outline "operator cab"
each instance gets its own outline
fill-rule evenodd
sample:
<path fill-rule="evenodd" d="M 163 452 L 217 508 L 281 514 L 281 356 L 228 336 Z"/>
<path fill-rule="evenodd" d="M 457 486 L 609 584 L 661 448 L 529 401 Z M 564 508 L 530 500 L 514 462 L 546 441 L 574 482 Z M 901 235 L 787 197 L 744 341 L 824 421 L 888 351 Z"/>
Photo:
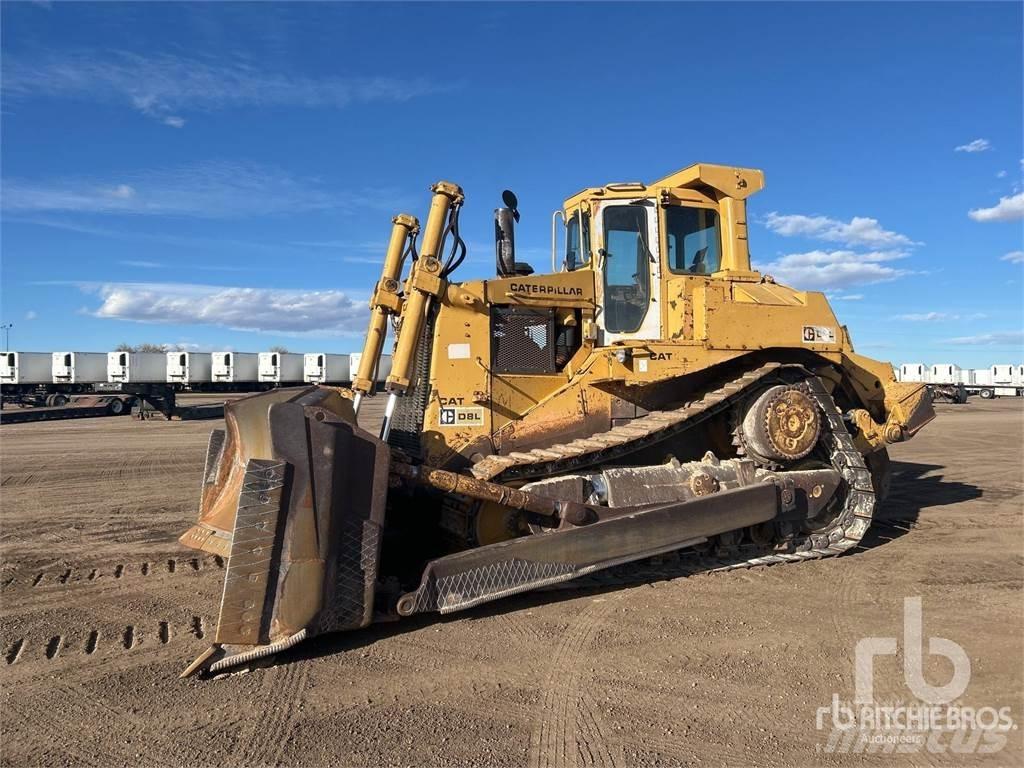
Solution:
<path fill-rule="evenodd" d="M 557 218 L 564 222 L 564 248 L 560 271 L 594 270 L 598 311 L 596 318 L 605 344 L 626 340 L 666 338 L 661 308 L 668 295 L 667 282 L 675 278 L 723 278 L 741 280 L 760 279 L 750 268 L 746 237 L 745 198 L 764 187 L 761 171 L 703 164 L 692 166 L 651 184 L 631 182 L 586 189 L 566 200 L 563 208 L 552 216 L 552 269 L 556 269 Z"/>

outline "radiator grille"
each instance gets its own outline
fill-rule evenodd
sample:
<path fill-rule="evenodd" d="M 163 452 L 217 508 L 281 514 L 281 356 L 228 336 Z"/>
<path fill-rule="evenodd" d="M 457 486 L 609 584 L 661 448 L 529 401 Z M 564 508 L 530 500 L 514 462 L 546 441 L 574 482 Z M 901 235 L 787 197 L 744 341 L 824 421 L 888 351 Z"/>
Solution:
<path fill-rule="evenodd" d="M 492 347 L 492 367 L 495 372 L 508 374 L 553 373 L 557 371 L 555 360 L 556 343 L 553 310 L 515 307 L 493 307 L 491 315 Z"/>

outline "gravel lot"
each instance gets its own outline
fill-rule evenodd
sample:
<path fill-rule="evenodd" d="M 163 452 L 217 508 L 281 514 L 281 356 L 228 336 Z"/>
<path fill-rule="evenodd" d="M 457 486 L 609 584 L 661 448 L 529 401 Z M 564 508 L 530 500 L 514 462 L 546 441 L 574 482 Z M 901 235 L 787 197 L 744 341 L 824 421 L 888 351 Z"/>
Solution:
<path fill-rule="evenodd" d="M 644 765 L 1023 764 L 1022 732 L 1015 730 L 997 753 L 836 754 L 825 751 L 829 733 L 815 728 L 817 708 L 854 697 L 854 645 L 867 636 L 903 636 L 903 597 L 922 597 L 925 638 L 935 634 L 961 644 L 972 662 L 963 704 L 1011 708 L 1014 721 L 1022 721 L 1024 523 L 1024 400 L 972 401 L 964 406 L 939 406 L 939 417 L 914 440 L 894 449 L 893 493 L 860 551 L 830 560 L 605 588 L 526 595 L 446 618 L 428 617 L 310 641 L 271 667 L 212 680 L 177 680 L 179 671 L 210 642 L 223 576 L 222 562 L 179 547 L 175 538 L 194 520 L 207 434 L 215 424 L 106 418 L 0 427 L 0 647 L 5 655 L 0 716 L 4 765 Z M 899 657 L 879 657 L 875 665 L 875 698 L 909 699 Z M 925 677 L 936 686 L 950 679 L 951 664 L 926 652 Z"/>

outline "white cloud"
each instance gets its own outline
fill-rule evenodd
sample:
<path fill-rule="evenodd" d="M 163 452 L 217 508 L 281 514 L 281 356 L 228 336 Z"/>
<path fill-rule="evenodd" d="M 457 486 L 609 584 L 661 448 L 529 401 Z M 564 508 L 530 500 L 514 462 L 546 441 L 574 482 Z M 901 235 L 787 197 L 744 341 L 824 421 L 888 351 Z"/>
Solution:
<path fill-rule="evenodd" d="M 1012 263 L 1024 263 L 1024 251 L 1018 250 L 1009 252 L 1000 258 L 1000 260 Z"/>
<path fill-rule="evenodd" d="M 151 261 L 139 260 L 123 260 L 118 262 L 120 265 L 137 268 L 154 269 L 163 268 L 165 265 L 161 263 Z"/>
<path fill-rule="evenodd" d="M 177 129 L 186 123 L 181 113 L 189 110 L 206 111 L 243 107 L 271 108 L 320 107 L 340 108 L 359 103 L 400 102 L 446 89 L 423 79 L 402 79 L 387 77 L 332 77 L 311 78 L 306 75 L 268 70 L 241 58 L 229 59 L 189 58 L 168 54 L 146 55 L 123 51 L 79 50 L 37 59 L 5 57 L 3 90 L 10 96 L 37 97 L 41 95 L 123 104 Z"/>
<path fill-rule="evenodd" d="M 353 296 L 337 290 L 309 290 L 229 287 L 176 283 L 104 283 L 80 285 L 84 291 L 98 293 L 102 304 L 88 313 L 98 317 L 149 323 L 220 326 L 236 330 L 301 334 L 342 335 L 365 333 L 368 314 L 365 297 Z"/>
<path fill-rule="evenodd" d="M 1008 175 L 1006 170 L 1001 170 L 996 174 L 996 178 L 1000 178 L 1000 179 L 1004 178 Z"/>
<path fill-rule="evenodd" d="M 924 313 L 912 313 L 896 315 L 890 319 L 896 320 L 914 322 L 938 322 L 963 320 L 968 321 L 986 318 L 987 314 L 981 313 L 960 314 L 932 311 Z"/>
<path fill-rule="evenodd" d="M 938 312 L 933 312 L 923 313 L 915 313 L 896 315 L 892 319 L 904 321 L 919 322 L 932 322 L 950 320 L 952 316 L 946 313 Z"/>
<path fill-rule="evenodd" d="M 135 189 L 131 186 L 126 184 L 120 184 L 114 188 L 108 191 L 109 196 L 121 200 L 127 200 L 135 197 L 136 193 Z"/>
<path fill-rule="evenodd" d="M 9 178 L 3 182 L 3 208 L 8 211 L 35 213 L 61 211 L 70 212 L 227 218 L 315 210 L 351 211 L 361 208 L 393 208 L 396 204 L 394 190 L 370 189 L 344 193 L 325 190 L 314 180 L 298 178 L 276 168 L 252 163 L 220 161 L 197 163 L 176 168 L 155 169 L 124 174 L 119 179 L 75 178 L 36 180 Z"/>
<path fill-rule="evenodd" d="M 863 300 L 864 296 L 863 294 L 845 294 L 832 297 L 834 300 L 845 301 L 856 301 Z"/>
<path fill-rule="evenodd" d="M 25 320 L 29 321 L 37 319 L 38 315 L 36 311 L 32 310 L 28 310 L 25 314 Z"/>
<path fill-rule="evenodd" d="M 954 151 L 959 152 L 976 153 L 986 151 L 992 148 L 988 139 L 980 138 L 972 141 L 966 144 L 955 147 Z"/>
<path fill-rule="evenodd" d="M 995 332 L 972 336 L 951 338 L 947 340 L 947 343 L 958 345 L 1010 346 L 1014 346 L 1019 349 L 1024 343 L 1024 331 L 1005 331 L 1001 332 Z"/>
<path fill-rule="evenodd" d="M 776 212 L 771 212 L 766 216 L 765 223 L 769 230 L 783 236 L 801 236 L 831 242 L 837 242 L 848 246 L 885 247 L 919 245 L 906 236 L 883 228 L 876 219 L 856 216 L 847 222 L 820 215 L 782 215 Z"/>
<path fill-rule="evenodd" d="M 825 251 L 816 250 L 809 252 L 784 255 L 772 262 L 756 265 L 758 270 L 772 275 L 782 283 L 806 290 L 829 290 L 888 281 L 910 273 L 910 271 L 896 268 L 886 263 L 904 258 L 906 254 L 899 251 L 877 251 L 862 253 L 846 250 Z"/>
<path fill-rule="evenodd" d="M 1009 197 L 1002 197 L 994 207 L 969 210 L 968 215 L 971 219 L 980 222 L 1010 221 L 1024 218 L 1024 191 Z"/>

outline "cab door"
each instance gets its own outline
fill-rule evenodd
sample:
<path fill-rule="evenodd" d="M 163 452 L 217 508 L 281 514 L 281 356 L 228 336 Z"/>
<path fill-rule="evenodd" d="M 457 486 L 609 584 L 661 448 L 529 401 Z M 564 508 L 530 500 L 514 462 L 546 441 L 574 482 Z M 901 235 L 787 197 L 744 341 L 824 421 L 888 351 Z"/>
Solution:
<path fill-rule="evenodd" d="M 601 206 L 599 219 L 601 244 L 598 254 L 598 298 L 600 309 L 597 320 L 605 345 L 621 340 L 662 338 L 657 300 L 660 293 L 661 276 L 657 230 L 657 209 L 652 199 L 633 202 L 610 202 Z"/>

